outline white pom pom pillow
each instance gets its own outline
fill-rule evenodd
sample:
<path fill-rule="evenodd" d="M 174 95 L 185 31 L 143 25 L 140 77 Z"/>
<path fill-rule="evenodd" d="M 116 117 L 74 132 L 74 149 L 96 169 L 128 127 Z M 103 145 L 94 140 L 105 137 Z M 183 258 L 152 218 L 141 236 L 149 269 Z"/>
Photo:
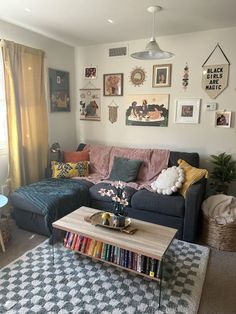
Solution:
<path fill-rule="evenodd" d="M 184 171 L 183 169 L 179 167 L 174 166 L 163 170 L 156 180 L 151 184 L 152 189 L 158 193 L 161 194 L 166 195 L 170 195 L 178 190 L 178 189 L 182 187 L 182 183 L 184 182 Z"/>

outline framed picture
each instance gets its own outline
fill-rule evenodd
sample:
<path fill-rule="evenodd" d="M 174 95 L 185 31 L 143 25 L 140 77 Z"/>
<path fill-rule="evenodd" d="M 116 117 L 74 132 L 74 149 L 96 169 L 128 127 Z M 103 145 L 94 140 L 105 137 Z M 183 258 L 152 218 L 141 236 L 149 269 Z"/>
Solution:
<path fill-rule="evenodd" d="M 80 89 L 80 120 L 85 120 L 100 121 L 101 119 L 101 111 L 100 96 L 101 90 L 96 88 L 92 89 L 88 89 L 84 88 L 85 89 Z"/>
<path fill-rule="evenodd" d="M 128 95 L 127 100 L 128 108 L 126 112 L 126 125 L 145 126 L 155 126 L 168 127 L 168 116 L 169 98 L 169 94 L 141 94 L 137 95 Z"/>
<path fill-rule="evenodd" d="M 85 67 L 84 70 L 84 78 L 87 79 L 96 79 L 97 77 L 97 68 L 96 66 L 92 66 L 90 67 Z"/>
<path fill-rule="evenodd" d="M 104 77 L 103 88 L 103 95 L 106 96 L 123 96 L 123 73 L 114 73 L 112 74 L 104 74 L 103 79 Z"/>
<path fill-rule="evenodd" d="M 215 125 L 216 127 L 220 127 L 229 128 L 231 124 L 231 112 L 225 112 L 227 111 L 219 112 L 219 111 L 215 113 Z"/>
<path fill-rule="evenodd" d="M 172 65 L 170 64 L 164 64 L 162 65 L 154 65 L 153 68 L 153 82 L 152 86 L 155 87 L 170 87 L 171 85 L 171 73 Z"/>
<path fill-rule="evenodd" d="M 50 102 L 51 112 L 66 112 L 70 111 L 70 103 L 69 82 L 69 72 L 58 70 L 53 69 L 49 68 L 49 82 Z"/>
<path fill-rule="evenodd" d="M 177 100 L 176 101 L 176 108 L 175 123 L 183 123 L 198 124 L 199 122 L 200 109 L 201 99 L 197 98 L 185 98 Z"/>

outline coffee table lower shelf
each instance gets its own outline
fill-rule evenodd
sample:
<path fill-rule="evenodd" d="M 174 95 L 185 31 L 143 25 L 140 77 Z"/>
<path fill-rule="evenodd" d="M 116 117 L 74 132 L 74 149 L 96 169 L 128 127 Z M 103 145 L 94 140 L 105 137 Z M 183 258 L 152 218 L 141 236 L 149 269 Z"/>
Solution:
<path fill-rule="evenodd" d="M 58 229 L 64 232 L 71 233 L 73 239 L 73 234 L 78 236 L 73 244 L 73 240 L 69 241 L 66 236 L 65 249 L 72 250 L 77 253 L 83 255 L 96 261 L 102 262 L 136 274 L 150 280 L 154 280 L 159 285 L 159 293 L 158 304 L 160 309 L 162 292 L 163 265 L 165 258 L 165 254 L 176 235 L 177 231 L 176 229 L 154 224 L 139 220 L 132 219 L 132 224 L 133 228 L 138 229 L 136 233 L 132 235 L 111 230 L 107 228 L 97 227 L 87 222 L 85 218 L 101 211 L 87 207 L 82 207 L 56 221 L 52 224 L 53 228 L 52 239 L 53 265 L 54 263 L 54 243 L 55 237 L 54 230 Z M 102 246 L 107 246 L 104 249 L 105 253 L 100 249 L 95 250 L 95 256 L 93 249 L 87 251 L 86 243 L 83 244 L 76 240 L 80 237 L 100 242 Z M 148 267 L 144 266 L 147 262 Z"/>

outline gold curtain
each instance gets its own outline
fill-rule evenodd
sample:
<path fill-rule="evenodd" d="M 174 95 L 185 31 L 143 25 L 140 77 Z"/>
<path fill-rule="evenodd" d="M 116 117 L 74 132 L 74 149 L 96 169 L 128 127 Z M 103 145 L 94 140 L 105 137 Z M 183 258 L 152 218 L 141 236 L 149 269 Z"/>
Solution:
<path fill-rule="evenodd" d="M 45 169 L 47 165 L 48 153 L 48 127 L 47 108 L 45 95 L 44 64 L 44 52 L 40 50 L 28 47 L 5 40 L 2 45 L 4 69 L 7 113 L 8 125 L 9 147 L 9 157 L 11 185 L 12 191 L 20 186 L 34 182 L 44 177 Z"/>

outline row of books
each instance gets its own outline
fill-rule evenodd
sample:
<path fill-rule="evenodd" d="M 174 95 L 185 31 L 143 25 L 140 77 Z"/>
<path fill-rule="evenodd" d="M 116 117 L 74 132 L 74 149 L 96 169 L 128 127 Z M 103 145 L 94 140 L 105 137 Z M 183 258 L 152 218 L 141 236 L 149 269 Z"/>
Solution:
<path fill-rule="evenodd" d="M 151 258 L 143 255 L 108 244 L 77 234 L 67 232 L 64 240 L 64 246 L 70 249 L 77 251 L 95 258 L 110 262 L 123 267 L 128 268 L 147 275 L 151 277 L 159 278 L 160 266 L 160 262 L 156 259 Z"/>

